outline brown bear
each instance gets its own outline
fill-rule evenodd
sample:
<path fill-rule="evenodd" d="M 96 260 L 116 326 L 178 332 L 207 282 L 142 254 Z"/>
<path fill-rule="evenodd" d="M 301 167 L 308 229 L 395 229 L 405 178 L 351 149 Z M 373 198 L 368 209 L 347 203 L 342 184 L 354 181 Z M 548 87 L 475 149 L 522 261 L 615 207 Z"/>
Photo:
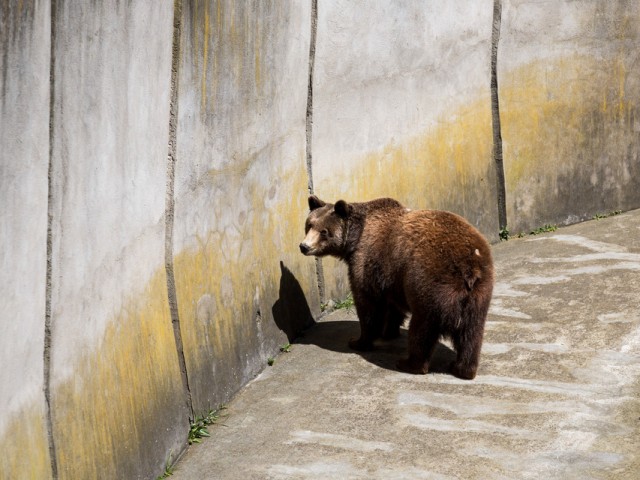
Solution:
<path fill-rule="evenodd" d="M 346 262 L 353 297 L 361 328 L 360 338 L 350 340 L 349 345 L 353 350 L 364 351 L 372 349 L 374 339 L 396 337 L 407 314 L 412 314 L 408 330 L 408 358 L 398 362 L 396 367 L 406 372 L 424 374 L 428 372 L 430 359 L 440 337 L 450 338 L 456 353 L 456 360 L 451 363 L 451 373 L 460 378 L 473 380 L 477 371 L 486 318 L 493 291 L 494 273 L 490 245 L 475 227 L 456 214 L 437 210 L 412 211 L 391 198 L 383 198 L 361 203 L 348 203 L 342 199 L 334 204 L 327 203 L 313 195 L 308 198 L 310 211 L 305 226 L 306 237 L 299 247 L 303 254 L 317 256 L 331 255 Z"/>

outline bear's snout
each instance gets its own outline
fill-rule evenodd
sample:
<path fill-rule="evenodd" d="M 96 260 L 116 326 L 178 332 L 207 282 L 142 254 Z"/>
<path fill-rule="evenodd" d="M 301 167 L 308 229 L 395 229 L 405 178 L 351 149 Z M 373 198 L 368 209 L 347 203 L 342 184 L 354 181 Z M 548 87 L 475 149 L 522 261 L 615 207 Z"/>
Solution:
<path fill-rule="evenodd" d="M 305 255 L 307 255 L 311 249 L 312 248 L 307 245 L 304 242 L 299 245 L 301 253 Z"/>

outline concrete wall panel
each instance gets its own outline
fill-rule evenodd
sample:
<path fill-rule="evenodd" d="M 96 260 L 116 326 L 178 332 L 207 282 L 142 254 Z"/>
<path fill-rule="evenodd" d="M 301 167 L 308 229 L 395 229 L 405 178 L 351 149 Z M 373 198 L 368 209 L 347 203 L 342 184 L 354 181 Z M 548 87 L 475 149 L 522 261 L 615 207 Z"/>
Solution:
<path fill-rule="evenodd" d="M 526 231 L 546 223 L 572 223 L 602 213 L 633 208 L 640 204 L 640 102 L 640 4 L 632 1 L 557 2 L 505 0 L 504 4 L 498 64 L 509 225 L 512 232 Z"/>
<path fill-rule="evenodd" d="M 115 4 L 59 2 L 56 17 L 53 165 L 52 169 L 53 233 L 52 272 L 52 393 L 53 427 L 60 478 L 99 478 L 107 473 L 112 478 L 137 478 L 160 468 L 170 451 L 178 452 L 185 443 L 188 420 L 168 306 L 164 261 L 164 226 L 173 9 L 170 3 L 145 2 Z"/>
<path fill-rule="evenodd" d="M 43 367 L 47 250 L 47 193 L 49 154 L 49 87 L 50 17 L 48 4 L 25 1 L 0 3 L 0 146 L 0 272 L 0 366 L 0 478 L 50 478 L 50 465 L 46 429 Z"/>
<path fill-rule="evenodd" d="M 492 144 L 490 85 L 492 1 L 433 2 L 413 1 L 368 2 L 334 0 L 319 3 L 313 106 L 313 180 L 316 193 L 327 200 L 366 200 L 383 196 L 394 197 L 412 208 L 434 208 L 450 210 L 463 215 L 493 241 L 497 238 L 497 206 Z M 340 295 L 343 270 L 331 261 L 326 261 L 325 274 L 329 295 Z"/>
<path fill-rule="evenodd" d="M 176 202 L 174 244 L 176 285 L 189 379 L 196 412 L 204 411 L 229 399 L 234 392 L 266 366 L 267 358 L 311 321 L 311 310 L 318 311 L 313 260 L 301 256 L 297 246 L 302 238 L 306 209 L 305 116 L 311 16 L 308 2 L 250 2 L 219 1 L 185 6 L 183 18 L 175 191 Z"/>

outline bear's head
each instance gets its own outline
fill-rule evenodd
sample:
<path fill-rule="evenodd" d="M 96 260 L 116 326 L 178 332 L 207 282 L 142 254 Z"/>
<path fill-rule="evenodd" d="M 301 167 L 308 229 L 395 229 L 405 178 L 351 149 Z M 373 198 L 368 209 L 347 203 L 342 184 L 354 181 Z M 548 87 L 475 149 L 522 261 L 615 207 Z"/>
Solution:
<path fill-rule="evenodd" d="M 348 218 L 352 208 L 346 201 L 340 200 L 334 204 L 327 203 L 312 195 L 308 198 L 310 212 L 305 223 L 305 230 L 306 236 L 304 240 L 300 245 L 300 250 L 304 255 L 323 256 L 330 255 L 338 257 L 342 257 L 344 253 Z"/>

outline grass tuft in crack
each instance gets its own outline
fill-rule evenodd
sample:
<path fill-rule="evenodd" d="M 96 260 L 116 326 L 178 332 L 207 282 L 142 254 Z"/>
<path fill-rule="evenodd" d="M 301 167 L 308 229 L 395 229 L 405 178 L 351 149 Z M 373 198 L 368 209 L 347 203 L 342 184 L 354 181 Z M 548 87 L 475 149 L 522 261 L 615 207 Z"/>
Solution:
<path fill-rule="evenodd" d="M 353 308 L 354 304 L 352 293 L 349 293 L 345 299 L 341 301 L 337 301 L 334 308 L 337 310 L 342 309 L 349 309 Z"/>
<path fill-rule="evenodd" d="M 602 214 L 598 213 L 592 217 L 592 219 L 597 220 L 602 219 L 621 214 L 622 212 L 621 210 L 617 210 L 606 214 Z"/>
<path fill-rule="evenodd" d="M 557 225 L 544 224 L 543 226 L 531 231 L 529 234 L 532 235 L 536 235 L 549 232 L 553 232 L 557 230 Z"/>
<path fill-rule="evenodd" d="M 351 293 L 350 292 L 344 300 L 339 300 L 335 301 L 332 299 L 325 303 L 321 304 L 321 312 L 331 312 L 337 310 L 344 309 L 348 310 L 354 308 L 354 301 Z"/>
<path fill-rule="evenodd" d="M 201 443 L 202 438 L 210 436 L 207 427 L 218 422 L 221 415 L 221 411 L 226 409 L 226 405 L 222 405 L 214 410 L 210 410 L 205 416 L 196 416 L 193 422 L 190 423 L 190 428 L 188 437 L 188 441 L 190 445 L 194 443 Z"/>
<path fill-rule="evenodd" d="M 172 451 L 170 451 L 167 459 L 165 465 L 165 469 L 162 475 L 158 476 L 156 480 L 162 480 L 168 478 L 168 477 L 173 475 L 173 472 L 174 466 L 172 462 Z"/>

